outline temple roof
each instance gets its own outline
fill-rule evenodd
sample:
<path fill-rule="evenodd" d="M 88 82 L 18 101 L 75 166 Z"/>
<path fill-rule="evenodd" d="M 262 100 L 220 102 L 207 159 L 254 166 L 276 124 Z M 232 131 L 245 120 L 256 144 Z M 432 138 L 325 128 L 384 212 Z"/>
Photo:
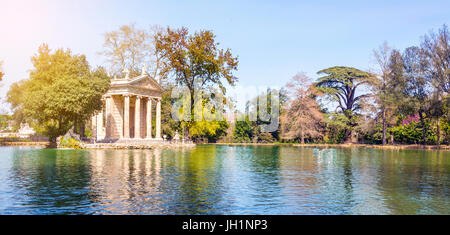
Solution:
<path fill-rule="evenodd" d="M 126 75 L 124 78 L 111 80 L 111 86 L 109 90 L 105 95 L 119 95 L 121 94 L 138 95 L 154 97 L 161 97 L 163 90 L 161 86 L 155 79 L 150 77 L 147 73 L 145 73 L 133 78 L 129 78 Z"/>

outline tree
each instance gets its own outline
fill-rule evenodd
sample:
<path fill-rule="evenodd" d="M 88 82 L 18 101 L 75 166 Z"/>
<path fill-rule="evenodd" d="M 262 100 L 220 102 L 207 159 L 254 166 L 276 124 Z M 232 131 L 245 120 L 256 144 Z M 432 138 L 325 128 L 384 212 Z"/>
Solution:
<path fill-rule="evenodd" d="M 187 127 L 189 131 L 189 135 L 197 142 L 215 142 L 221 137 L 225 135 L 229 125 L 224 119 L 225 108 L 226 98 L 215 94 L 220 94 L 219 90 L 212 90 L 211 93 L 202 93 L 196 98 L 202 101 L 195 104 L 197 105 L 194 109 L 194 116 L 198 118 L 201 117 L 201 120 L 196 120 L 193 122 L 181 122 L 182 127 Z"/>
<path fill-rule="evenodd" d="M 311 79 L 303 73 L 299 73 L 293 77 L 291 81 L 286 85 L 290 99 L 286 104 L 285 111 L 281 116 L 282 129 L 284 138 L 300 138 L 302 145 L 306 142 L 303 140 L 307 137 L 312 138 L 316 138 L 322 136 L 321 127 L 321 123 L 323 120 L 323 116 L 320 110 L 319 105 L 314 98 L 319 94 L 313 85 Z"/>
<path fill-rule="evenodd" d="M 14 127 L 13 128 L 14 130 L 19 129 L 21 123 L 27 122 L 31 124 L 32 120 L 27 120 L 24 113 L 23 109 L 23 105 L 25 101 L 25 92 L 29 83 L 26 82 L 29 80 L 22 80 L 17 82 L 16 82 L 11 85 L 6 98 L 7 101 L 10 105 L 13 112 Z"/>
<path fill-rule="evenodd" d="M 443 124 L 444 124 L 442 129 L 443 129 L 445 137 L 445 142 L 448 144 L 450 144 L 450 95 L 448 95 L 444 98 L 443 107 L 443 112 L 444 114 L 442 120 L 443 118 Z"/>
<path fill-rule="evenodd" d="M 233 71 L 237 70 L 238 63 L 238 59 L 232 55 L 230 49 L 223 50 L 218 48 L 219 44 L 215 40 L 215 36 L 211 31 L 205 30 L 189 35 L 188 29 L 184 27 L 174 30 L 168 27 L 164 32 L 161 31 L 155 34 L 155 46 L 157 58 L 160 58 L 160 76 L 163 78 L 172 78 L 176 85 L 184 86 L 188 88 L 190 95 L 190 111 L 191 117 L 188 126 L 192 125 L 194 120 L 195 92 L 201 92 L 206 89 L 212 90 L 219 86 L 221 94 L 225 95 L 226 91 L 224 81 L 232 86 L 237 82 L 237 78 L 233 76 Z"/>
<path fill-rule="evenodd" d="M 376 99 L 377 102 L 380 107 L 382 115 L 382 144 L 386 146 L 387 140 L 386 142 L 387 116 L 388 109 L 392 107 L 395 101 L 391 95 L 392 94 L 389 89 L 390 79 L 391 79 L 390 72 L 390 59 L 392 50 L 385 41 L 378 49 L 373 52 L 376 60 L 379 67 L 379 72 L 377 78 L 374 83 L 373 88 L 375 89 Z"/>
<path fill-rule="evenodd" d="M 206 142 L 206 140 L 209 142 L 215 142 L 221 137 L 225 135 L 228 128 L 229 128 L 229 124 L 225 121 L 208 121 L 202 120 L 204 121 L 197 121 L 192 124 L 189 128 L 189 132 L 192 138 L 198 142 Z"/>
<path fill-rule="evenodd" d="M 389 79 L 387 85 L 387 91 L 388 103 L 390 107 L 388 114 L 389 120 L 387 123 L 394 126 L 399 116 L 406 101 L 404 94 L 406 83 L 403 58 L 401 52 L 395 49 L 391 53 L 389 61 Z M 395 136 L 392 132 L 392 127 L 390 132 L 391 140 L 391 144 L 394 144 L 394 138 Z"/>
<path fill-rule="evenodd" d="M 153 77 L 155 77 L 158 70 L 159 60 L 155 53 L 154 34 L 162 29 L 157 26 L 153 26 L 148 30 L 137 28 L 135 24 L 121 26 L 118 30 L 105 33 L 105 41 L 103 47 L 103 51 L 100 52 L 101 55 L 105 56 L 109 65 L 109 71 L 114 75 L 120 74 L 124 69 L 128 69 L 132 76 L 139 75 L 142 67 L 144 66 L 151 66 L 149 69 L 153 71 Z"/>
<path fill-rule="evenodd" d="M 53 54 L 46 44 L 39 46 L 38 53 L 31 58 L 34 68 L 30 72 L 29 79 L 18 83 L 8 92 L 8 100 L 12 105 L 16 112 L 22 113 L 26 119 L 33 121 L 35 129 L 40 133 L 49 137 L 51 142 L 55 142 L 57 137 L 64 134 L 76 123 L 82 123 L 92 117 L 93 114 L 102 107 L 101 97 L 109 88 L 110 81 L 105 71 L 101 68 L 91 71 L 90 67 L 84 55 L 73 55 L 70 50 L 57 49 Z"/>
<path fill-rule="evenodd" d="M 426 122 L 427 114 L 430 109 L 430 96 L 432 87 L 429 79 L 426 74 L 427 61 L 424 54 L 419 47 L 414 46 L 406 48 L 403 54 L 403 59 L 405 75 L 405 85 L 403 93 L 406 97 L 406 102 L 404 106 L 409 114 L 413 115 L 418 114 L 420 119 L 423 133 L 423 144 L 426 144 L 426 135 L 427 131 Z"/>
<path fill-rule="evenodd" d="M 423 52 L 427 58 L 429 65 L 428 69 L 433 81 L 432 80 L 432 85 L 436 88 L 440 95 L 448 94 L 450 89 L 450 33 L 447 25 L 443 25 L 437 34 L 432 32 L 428 35 L 425 35 L 421 47 L 422 45 Z"/>
<path fill-rule="evenodd" d="M 245 143 L 252 142 L 252 140 L 255 136 L 257 132 L 256 127 L 257 129 L 255 122 L 251 122 L 248 115 L 244 115 L 243 121 L 236 121 L 233 131 L 233 137 L 235 142 L 243 142 Z"/>
<path fill-rule="evenodd" d="M 12 131 L 10 127 L 9 123 L 12 119 L 13 118 L 9 115 L 0 115 L 0 131 L 12 132 L 10 131 Z"/>
<path fill-rule="evenodd" d="M 161 129 L 162 133 L 167 134 L 169 138 L 173 138 L 175 135 L 176 130 L 180 133 L 181 129 L 180 128 L 180 122 L 173 119 L 171 114 L 171 110 L 173 105 L 176 100 L 175 99 L 171 97 L 172 88 L 174 88 L 174 86 L 169 84 L 166 84 L 165 88 L 162 94 L 161 107 Z"/>
<path fill-rule="evenodd" d="M 253 121 L 255 126 L 253 136 L 254 140 L 265 140 L 266 142 L 270 139 L 275 141 L 280 139 L 281 127 L 279 117 L 284 112 L 283 107 L 287 101 L 288 97 L 284 88 L 278 89 L 268 88 L 264 91 L 260 91 L 260 94 L 246 102 L 246 113 L 249 114 L 249 118 Z M 268 138 L 270 134 L 273 138 Z"/>
<path fill-rule="evenodd" d="M 432 116 L 436 119 L 437 131 L 437 144 L 440 145 L 440 117 L 444 115 L 443 110 L 443 99 L 448 94 L 450 87 L 450 33 L 447 26 L 444 24 L 437 34 L 432 32 L 424 37 L 421 47 L 422 47 L 422 51 L 425 55 L 427 60 L 427 72 L 430 77 L 431 83 L 434 89 L 433 94 L 433 98 L 431 110 L 432 110 Z"/>
<path fill-rule="evenodd" d="M 316 86 L 318 90 L 322 92 L 333 101 L 337 103 L 337 107 L 347 120 L 346 121 L 345 142 L 351 142 L 352 129 L 357 125 L 357 112 L 361 107 L 360 102 L 372 94 L 365 94 L 357 95 L 357 88 L 365 85 L 369 86 L 373 83 L 374 77 L 372 74 L 351 67 L 335 66 L 319 71 L 318 74 L 327 74 L 317 80 Z"/>

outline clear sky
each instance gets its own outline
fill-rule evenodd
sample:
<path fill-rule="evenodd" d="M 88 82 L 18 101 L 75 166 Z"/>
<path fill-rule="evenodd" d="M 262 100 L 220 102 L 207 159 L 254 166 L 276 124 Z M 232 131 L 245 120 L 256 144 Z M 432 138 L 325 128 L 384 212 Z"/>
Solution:
<path fill-rule="evenodd" d="M 30 57 L 36 52 L 39 45 L 44 42 L 52 48 L 70 48 L 74 53 L 85 54 L 92 66 L 102 65 L 105 59 L 97 54 L 102 48 L 104 32 L 118 29 L 122 25 L 132 23 L 143 28 L 153 24 L 176 27 L 185 26 L 191 30 L 208 29 L 214 32 L 222 47 L 231 48 L 233 53 L 239 56 L 239 70 L 236 74 L 242 85 L 283 86 L 296 73 L 302 71 L 313 77 L 317 77 L 316 72 L 321 69 L 337 65 L 351 66 L 362 69 L 373 68 L 372 50 L 386 40 L 395 48 L 402 49 L 419 43 L 421 37 L 432 29 L 436 30 L 444 24 L 450 24 L 450 0 L 434 1 L 326 1 L 322 0 L 310 1 L 252 1 L 248 0 L 234 1 L 192 1 L 84 0 L 0 0 L 0 59 L 4 62 L 3 69 L 6 74 L 2 82 L 0 97 L 4 97 L 11 83 L 27 77 L 31 68 Z"/>

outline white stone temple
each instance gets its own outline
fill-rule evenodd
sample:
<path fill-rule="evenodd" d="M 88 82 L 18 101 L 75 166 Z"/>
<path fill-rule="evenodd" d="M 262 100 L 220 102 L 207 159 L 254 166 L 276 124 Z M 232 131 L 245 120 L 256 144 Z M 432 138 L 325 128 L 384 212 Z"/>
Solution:
<path fill-rule="evenodd" d="M 103 110 L 92 118 L 92 126 L 93 134 L 98 142 L 120 142 L 134 140 L 150 140 L 155 141 L 162 140 L 161 135 L 161 99 L 163 90 L 159 82 L 149 76 L 144 67 L 141 75 L 130 79 L 128 70 L 124 70 L 125 77 L 119 79 L 115 78 L 111 80 L 111 86 L 107 93 L 102 97 L 103 103 Z M 154 103 L 156 110 L 155 131 L 155 136 L 152 136 L 152 107 Z"/>

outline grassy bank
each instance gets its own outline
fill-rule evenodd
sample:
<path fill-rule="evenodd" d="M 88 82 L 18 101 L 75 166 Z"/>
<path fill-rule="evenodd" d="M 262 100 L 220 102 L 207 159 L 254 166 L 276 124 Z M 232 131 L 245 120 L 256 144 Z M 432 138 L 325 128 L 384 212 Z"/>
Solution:
<path fill-rule="evenodd" d="M 441 146 L 433 145 L 419 145 L 415 144 L 411 145 L 382 145 L 360 144 L 306 144 L 284 143 L 213 143 L 219 145 L 225 145 L 248 146 L 284 146 L 307 147 L 320 147 L 325 148 L 329 147 L 336 148 L 350 148 L 354 147 L 367 148 L 392 149 L 414 149 L 435 150 L 437 149 L 442 150 L 450 150 L 450 145 L 439 145 Z"/>

